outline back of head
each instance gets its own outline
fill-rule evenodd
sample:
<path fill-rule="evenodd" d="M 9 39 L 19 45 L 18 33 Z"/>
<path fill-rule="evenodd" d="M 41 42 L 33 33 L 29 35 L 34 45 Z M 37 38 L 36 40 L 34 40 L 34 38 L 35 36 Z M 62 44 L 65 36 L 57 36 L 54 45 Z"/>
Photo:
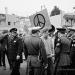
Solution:
<path fill-rule="evenodd" d="M 55 27 L 52 25 L 51 26 L 51 30 L 50 28 L 48 32 L 51 33 L 49 32 L 54 32 L 55 31 Z"/>
<path fill-rule="evenodd" d="M 33 34 L 34 34 L 40 31 L 41 27 L 32 27 L 30 28 L 29 29 L 30 33 Z"/>

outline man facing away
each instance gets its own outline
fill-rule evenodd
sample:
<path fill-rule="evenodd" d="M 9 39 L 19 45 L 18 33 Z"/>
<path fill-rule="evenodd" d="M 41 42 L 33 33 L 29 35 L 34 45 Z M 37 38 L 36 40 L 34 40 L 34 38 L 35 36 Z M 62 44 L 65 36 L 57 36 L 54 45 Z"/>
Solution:
<path fill-rule="evenodd" d="M 39 35 L 39 28 L 35 27 L 33 28 L 32 28 L 31 32 L 32 32 L 30 36 L 25 37 L 24 41 L 24 45 L 25 51 L 24 49 L 25 56 L 27 59 L 27 64 L 26 75 L 43 75 L 42 72 L 41 67 L 41 63 L 44 62 L 44 67 L 47 63 L 47 59 L 46 55 L 45 48 L 43 41 L 39 38 L 38 33 Z"/>

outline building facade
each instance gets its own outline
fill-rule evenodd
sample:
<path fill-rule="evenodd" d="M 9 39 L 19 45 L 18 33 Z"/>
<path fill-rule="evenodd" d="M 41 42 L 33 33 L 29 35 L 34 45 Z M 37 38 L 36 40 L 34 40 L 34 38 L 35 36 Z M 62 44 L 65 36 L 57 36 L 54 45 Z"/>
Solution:
<path fill-rule="evenodd" d="M 28 17 L 24 17 L 18 16 L 14 14 L 10 15 L 11 14 L 0 14 L 0 31 L 5 30 L 9 30 L 14 27 L 18 29 L 18 31 L 23 30 L 24 26 L 27 25 L 29 26 L 28 22 L 29 24 L 29 20 Z"/>

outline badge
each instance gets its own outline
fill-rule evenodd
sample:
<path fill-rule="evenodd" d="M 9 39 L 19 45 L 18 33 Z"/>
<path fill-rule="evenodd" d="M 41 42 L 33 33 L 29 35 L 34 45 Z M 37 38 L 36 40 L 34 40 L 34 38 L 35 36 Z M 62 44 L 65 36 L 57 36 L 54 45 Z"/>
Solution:
<path fill-rule="evenodd" d="M 14 44 L 16 42 L 14 39 Z"/>

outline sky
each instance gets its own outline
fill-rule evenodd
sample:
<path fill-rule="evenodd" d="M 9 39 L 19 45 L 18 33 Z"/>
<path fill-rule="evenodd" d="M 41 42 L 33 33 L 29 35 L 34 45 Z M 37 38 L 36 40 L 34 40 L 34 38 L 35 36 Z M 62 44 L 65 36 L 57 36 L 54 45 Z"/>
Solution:
<path fill-rule="evenodd" d="M 44 8 L 44 7 L 48 9 L 48 12 L 52 12 L 51 11 L 54 7 L 55 6 L 56 6 L 60 9 L 66 12 L 70 12 L 75 11 L 75 9 L 72 8 L 75 7 L 75 0 L 0 0 L 0 13 L 5 13 L 5 8 L 7 8 L 8 12 L 7 10 L 8 14 L 13 14 L 21 16 L 29 16 L 41 10 L 41 5 L 43 10 Z"/>

